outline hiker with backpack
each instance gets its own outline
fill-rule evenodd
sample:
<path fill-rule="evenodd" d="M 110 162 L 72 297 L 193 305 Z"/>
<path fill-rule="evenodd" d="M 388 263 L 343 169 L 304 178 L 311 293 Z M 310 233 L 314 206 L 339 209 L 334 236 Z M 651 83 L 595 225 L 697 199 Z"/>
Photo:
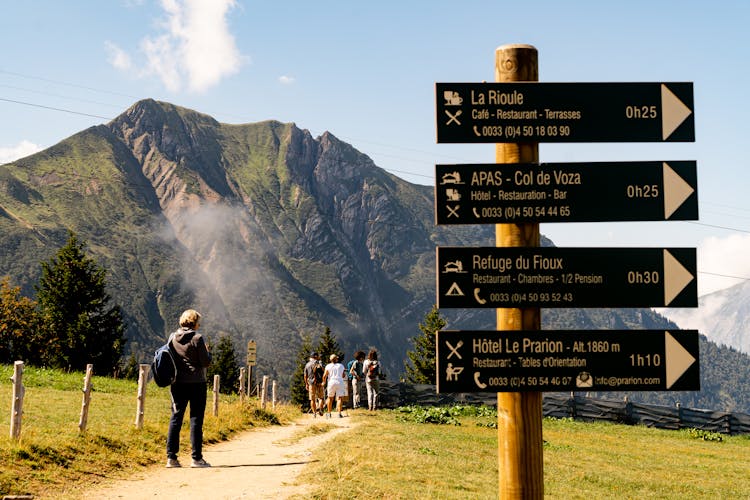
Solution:
<path fill-rule="evenodd" d="M 327 387 L 327 410 L 326 418 L 331 418 L 331 414 L 334 397 L 338 403 L 336 405 L 339 418 L 343 417 L 342 412 L 342 400 L 346 395 L 346 370 L 343 364 L 339 363 L 339 357 L 335 354 L 331 354 L 329 359 L 330 363 L 326 364 L 323 380 Z"/>
<path fill-rule="evenodd" d="M 304 368 L 304 379 L 310 402 L 310 408 L 315 418 L 318 414 L 323 415 L 323 400 L 324 396 L 323 383 L 324 369 L 319 359 L 319 353 L 313 352 L 310 357 Z"/>
<path fill-rule="evenodd" d="M 347 372 L 351 381 L 352 392 L 351 392 L 353 409 L 358 409 L 361 405 L 361 395 L 363 391 L 364 378 L 363 369 L 363 363 L 366 356 L 364 352 L 359 350 L 354 353 L 354 359 L 347 364 Z"/>
<path fill-rule="evenodd" d="M 366 359 L 363 364 L 363 372 L 365 375 L 365 382 L 368 400 L 368 410 L 373 411 L 377 410 L 379 402 L 379 396 L 380 380 L 383 376 L 381 365 L 378 359 L 377 350 L 371 349 L 368 354 Z"/>
<path fill-rule="evenodd" d="M 180 431 L 188 403 L 190 406 L 190 437 L 192 449 L 192 458 L 191 467 L 211 467 L 202 457 L 203 422 L 207 398 L 207 383 L 206 370 L 211 362 L 211 354 L 203 336 L 197 333 L 200 326 L 201 316 L 196 310 L 188 309 L 182 313 L 179 322 L 180 328 L 170 336 L 170 344 L 176 369 L 176 378 L 170 387 L 172 410 L 167 437 L 167 468 L 181 467 L 178 457 L 180 441 Z"/>

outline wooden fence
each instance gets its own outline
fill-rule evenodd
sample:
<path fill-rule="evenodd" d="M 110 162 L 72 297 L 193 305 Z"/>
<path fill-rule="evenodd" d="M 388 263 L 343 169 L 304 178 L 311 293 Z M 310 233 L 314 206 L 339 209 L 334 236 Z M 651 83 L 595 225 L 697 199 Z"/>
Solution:
<path fill-rule="evenodd" d="M 543 414 L 548 417 L 569 418 L 585 421 L 605 421 L 669 429 L 692 428 L 726 434 L 750 434 L 750 414 L 684 408 L 678 405 L 674 407 L 642 404 L 635 402 L 600 399 L 571 394 L 546 393 L 543 398 Z M 487 393 L 435 394 L 435 385 L 423 385 L 391 382 L 383 380 L 380 385 L 380 404 L 384 409 L 413 404 L 432 406 L 455 404 L 484 404 L 496 406 L 496 394 Z M 14 366 L 10 437 L 15 440 L 20 439 L 25 391 L 23 384 L 23 362 L 17 361 Z M 139 375 L 135 426 L 141 429 L 145 415 L 146 385 L 149 379 L 150 366 L 142 363 L 139 367 Z M 83 399 L 79 424 L 80 433 L 85 431 L 88 420 L 88 413 L 91 403 L 91 380 L 92 372 L 89 365 L 84 378 Z M 261 408 L 266 409 L 267 395 L 270 388 L 272 409 L 276 407 L 276 382 L 264 375 L 261 382 L 252 392 L 257 392 Z M 218 400 L 219 376 L 215 374 L 213 382 L 213 415 L 218 417 Z M 240 375 L 241 392 L 239 397 L 244 401 L 245 374 L 243 369 Z"/>
<path fill-rule="evenodd" d="M 23 383 L 24 361 L 15 361 L 14 366 L 14 373 L 11 379 L 13 387 L 11 409 L 10 438 L 15 441 L 20 440 L 23 414 L 23 404 L 26 393 Z M 150 364 L 140 364 L 136 400 L 136 412 L 135 425 L 137 429 L 142 429 L 145 417 L 146 389 L 149 380 Z M 78 426 L 81 433 L 85 433 L 88 422 L 89 409 L 92 403 L 92 386 L 93 365 L 89 364 L 85 373 L 83 385 L 83 398 Z M 262 385 L 257 388 L 261 408 L 266 410 L 267 400 L 267 393 L 270 386 L 272 407 L 275 411 L 277 401 L 276 396 L 276 381 L 270 381 L 268 376 L 264 376 Z M 220 376 L 214 374 L 213 383 L 213 401 L 212 414 L 218 417 Z M 240 377 L 240 399 L 244 404 L 245 396 L 244 386 L 245 370 L 241 368 Z"/>

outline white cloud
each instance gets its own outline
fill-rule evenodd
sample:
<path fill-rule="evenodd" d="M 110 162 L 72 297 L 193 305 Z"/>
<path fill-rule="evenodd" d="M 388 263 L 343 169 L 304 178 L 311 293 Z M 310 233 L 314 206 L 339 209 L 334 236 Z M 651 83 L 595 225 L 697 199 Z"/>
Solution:
<path fill-rule="evenodd" d="M 241 54 L 229 29 L 227 18 L 230 11 L 237 5 L 236 0 L 160 0 L 165 16 L 158 24 L 158 32 L 142 39 L 138 48 L 146 59 L 141 77 L 157 76 L 167 89 L 176 93 L 186 88 L 189 92 L 203 92 L 219 83 L 222 79 L 237 72 L 248 59 Z M 109 42 L 110 62 L 116 67 L 117 55 L 122 55 L 121 61 L 128 56 L 113 44 Z"/>
<path fill-rule="evenodd" d="M 733 277 L 750 278 L 750 241 L 750 234 L 734 234 L 726 238 L 711 237 L 701 242 L 697 251 L 697 266 L 700 273 L 698 282 L 700 296 L 738 284 L 741 280 Z"/>
<path fill-rule="evenodd" d="M 130 56 L 122 49 L 111 41 L 105 41 L 105 49 L 108 55 L 108 62 L 117 69 L 124 71 L 129 71 L 133 65 Z"/>
<path fill-rule="evenodd" d="M 20 143 L 14 146 L 6 147 L 0 147 L 0 164 L 8 163 L 20 158 L 33 154 L 41 150 L 42 147 L 27 140 L 22 140 Z"/>
<path fill-rule="evenodd" d="M 283 75 L 279 77 L 279 82 L 282 84 L 286 85 L 290 85 L 294 83 L 295 82 L 295 78 L 290 76 L 284 75 Z"/>

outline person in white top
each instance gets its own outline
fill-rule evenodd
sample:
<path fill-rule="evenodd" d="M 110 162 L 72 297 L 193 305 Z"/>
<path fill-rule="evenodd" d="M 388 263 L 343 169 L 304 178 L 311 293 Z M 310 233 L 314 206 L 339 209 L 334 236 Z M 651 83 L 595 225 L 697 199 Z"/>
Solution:
<path fill-rule="evenodd" d="M 331 412 L 334 398 L 336 398 L 338 415 L 342 418 L 342 398 L 346 396 L 346 369 L 344 365 L 338 362 L 338 357 L 335 353 L 329 356 L 330 362 L 326 365 L 323 377 L 323 382 L 327 389 L 327 406 L 328 412 L 325 418 L 331 418 Z"/>

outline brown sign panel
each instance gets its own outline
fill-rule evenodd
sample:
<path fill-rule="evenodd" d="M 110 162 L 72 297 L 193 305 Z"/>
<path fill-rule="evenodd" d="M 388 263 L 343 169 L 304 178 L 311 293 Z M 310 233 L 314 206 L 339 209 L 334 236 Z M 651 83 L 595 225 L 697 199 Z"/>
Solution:
<path fill-rule="evenodd" d="M 437 392 L 443 392 L 608 391 L 666 391 L 700 390 L 698 332 L 694 330 L 628 330 L 594 331 L 580 330 L 576 331 L 441 331 L 437 333 L 436 348 Z"/>
<path fill-rule="evenodd" d="M 514 82 L 510 83 L 436 83 L 436 122 L 438 143 L 609 142 L 695 142 L 692 82 L 640 83 L 570 83 Z"/>

